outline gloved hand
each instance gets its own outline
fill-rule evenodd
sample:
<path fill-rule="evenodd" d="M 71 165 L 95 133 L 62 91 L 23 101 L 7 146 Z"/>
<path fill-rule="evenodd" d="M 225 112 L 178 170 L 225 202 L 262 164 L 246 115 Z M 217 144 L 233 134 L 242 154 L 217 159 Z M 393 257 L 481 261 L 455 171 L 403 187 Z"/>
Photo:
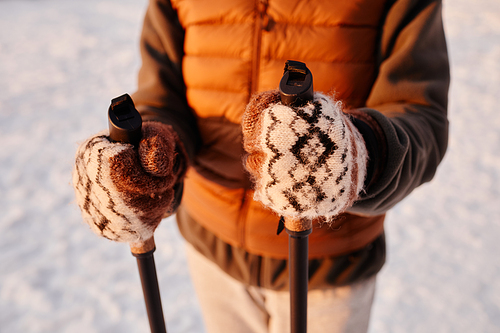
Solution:
<path fill-rule="evenodd" d="M 81 210 L 85 222 L 99 235 L 115 241 L 131 243 L 139 243 L 150 239 L 162 218 L 172 214 L 179 204 L 180 198 L 175 198 L 175 190 L 181 183 L 187 167 L 187 156 L 182 144 L 171 126 L 157 122 L 144 122 L 142 129 L 142 137 L 137 150 L 131 144 L 116 143 L 109 141 L 107 130 L 89 138 L 78 147 L 73 175 L 73 185 L 75 189 L 77 202 Z"/>
<path fill-rule="evenodd" d="M 244 145 L 246 152 L 245 166 L 252 176 L 255 186 L 255 199 L 282 216 L 295 219 L 312 219 L 320 217 L 330 218 L 336 216 L 350 207 L 362 191 L 367 167 L 367 150 L 362 136 L 347 115 L 343 113 L 341 104 L 320 93 L 315 93 L 314 101 L 300 107 L 293 107 L 282 105 L 278 91 L 268 91 L 255 96 L 247 106 L 242 122 Z"/>

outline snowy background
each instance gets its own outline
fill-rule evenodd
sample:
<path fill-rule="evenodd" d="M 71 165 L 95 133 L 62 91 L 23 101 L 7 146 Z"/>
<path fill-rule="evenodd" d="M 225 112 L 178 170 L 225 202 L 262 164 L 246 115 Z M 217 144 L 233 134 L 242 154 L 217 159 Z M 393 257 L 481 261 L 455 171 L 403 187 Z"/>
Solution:
<path fill-rule="evenodd" d="M 148 326 L 135 260 L 130 254 L 127 245 L 112 243 L 94 236 L 82 222 L 70 182 L 70 172 L 78 142 L 106 127 L 106 112 L 111 98 L 135 90 L 136 74 L 139 67 L 138 38 L 146 1 L 128 0 L 0 0 L 0 199 L 0 332 L 148 332 Z M 496 0 L 475 1 L 445 0 L 445 26 L 448 38 L 453 78 L 450 95 L 451 136 L 449 150 L 433 182 L 421 187 L 389 214 L 386 226 L 389 245 L 388 261 L 379 277 L 370 333 L 395 332 L 500 332 L 500 118 L 498 107 L 500 100 L 500 3 Z M 173 220 L 164 220 L 156 234 L 158 249 L 155 256 L 167 325 L 170 333 L 203 332 L 199 309 L 187 273 L 181 240 Z"/>

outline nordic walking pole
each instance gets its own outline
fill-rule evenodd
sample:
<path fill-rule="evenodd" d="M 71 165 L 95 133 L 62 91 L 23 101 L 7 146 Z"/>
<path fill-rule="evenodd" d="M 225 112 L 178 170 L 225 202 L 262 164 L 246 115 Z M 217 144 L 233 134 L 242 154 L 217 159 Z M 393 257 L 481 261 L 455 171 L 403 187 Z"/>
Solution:
<path fill-rule="evenodd" d="M 312 230 L 312 222 L 308 220 L 300 220 L 284 217 L 284 226 L 289 236 L 289 270 L 290 294 L 291 333 L 303 333 L 307 332 L 307 304 L 308 282 L 308 237 Z M 312 74 L 304 63 L 288 60 L 285 65 L 285 71 L 280 83 L 279 87 L 281 102 L 286 105 L 293 105 L 298 106 L 313 100 L 313 89 Z"/>
<path fill-rule="evenodd" d="M 132 254 L 136 257 L 145 301 L 150 328 L 152 333 L 166 333 L 166 327 L 163 314 L 154 258 L 153 254 L 156 248 L 153 236 L 151 238 L 142 243 L 129 243 Z M 137 148 L 141 137 L 142 120 L 140 114 L 135 108 L 134 104 L 131 98 L 127 93 L 112 100 L 111 104 L 108 111 L 108 117 L 110 136 L 110 140 L 118 142 L 129 143 L 133 145 Z"/>
<path fill-rule="evenodd" d="M 289 270 L 290 292 L 291 333 L 303 333 L 307 332 L 307 304 L 308 282 L 308 237 L 312 230 L 312 223 L 309 221 L 299 221 L 285 218 L 285 229 L 289 236 Z"/>

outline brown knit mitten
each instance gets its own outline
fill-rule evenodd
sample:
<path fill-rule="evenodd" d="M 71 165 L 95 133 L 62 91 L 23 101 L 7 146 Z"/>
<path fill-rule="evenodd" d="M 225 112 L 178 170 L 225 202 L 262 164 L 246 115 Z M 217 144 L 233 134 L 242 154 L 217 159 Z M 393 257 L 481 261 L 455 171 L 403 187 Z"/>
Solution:
<path fill-rule="evenodd" d="M 281 103 L 278 91 L 270 91 L 255 96 L 247 107 L 242 123 L 244 140 L 244 147 L 248 154 L 245 160 L 245 166 L 252 176 L 255 184 L 255 198 L 280 215 L 296 219 L 313 219 L 319 217 L 334 217 L 351 206 L 362 190 L 367 168 L 367 151 L 363 138 L 348 116 L 343 113 L 341 104 L 320 93 L 315 93 L 314 101 L 300 107 L 285 106 Z"/>
<path fill-rule="evenodd" d="M 162 218 L 172 214 L 177 204 L 174 200 L 174 187 L 181 183 L 187 167 L 187 156 L 181 143 L 171 126 L 157 122 L 144 122 L 142 129 L 142 137 L 137 150 L 131 144 L 116 143 L 109 141 L 107 130 L 88 139 L 78 148 L 73 175 L 73 183 L 77 201 L 85 221 L 95 233 L 111 240 L 130 243 L 139 243 L 150 239 Z"/>

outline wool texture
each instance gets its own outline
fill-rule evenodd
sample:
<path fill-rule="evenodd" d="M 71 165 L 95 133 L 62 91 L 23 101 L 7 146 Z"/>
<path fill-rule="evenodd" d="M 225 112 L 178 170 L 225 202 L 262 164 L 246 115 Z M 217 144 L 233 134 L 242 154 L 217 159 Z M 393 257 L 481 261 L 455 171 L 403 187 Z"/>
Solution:
<path fill-rule="evenodd" d="M 245 159 L 245 166 L 252 176 L 255 187 L 255 199 L 282 216 L 299 219 L 332 218 L 343 212 L 353 204 L 362 190 L 366 174 L 368 154 L 361 134 L 342 110 L 342 104 L 321 93 L 315 93 L 313 101 L 299 107 L 283 105 L 279 100 L 279 94 L 276 90 L 256 95 L 246 108 L 242 123 L 244 142 L 244 147 L 248 154 Z"/>
<path fill-rule="evenodd" d="M 152 237 L 154 231 L 162 219 L 174 212 L 174 184 L 181 182 L 187 168 L 187 156 L 181 143 L 170 126 L 154 122 L 143 123 L 142 136 L 138 149 L 129 144 L 111 142 L 108 137 L 109 131 L 103 131 L 93 136 L 80 145 L 77 151 L 73 173 L 73 183 L 77 202 L 82 212 L 83 219 L 96 234 L 114 241 L 132 243 L 140 243 Z"/>

